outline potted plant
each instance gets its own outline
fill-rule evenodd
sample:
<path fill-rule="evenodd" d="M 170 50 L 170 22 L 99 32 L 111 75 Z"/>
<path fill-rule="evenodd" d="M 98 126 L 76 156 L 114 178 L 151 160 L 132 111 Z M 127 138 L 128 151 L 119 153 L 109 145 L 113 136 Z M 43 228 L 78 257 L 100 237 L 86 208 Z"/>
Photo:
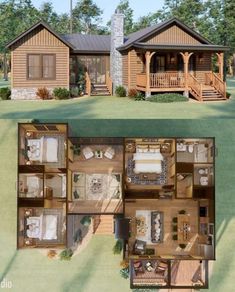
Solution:
<path fill-rule="evenodd" d="M 178 218 L 176 217 L 175 216 L 172 220 L 172 222 L 176 224 L 178 222 Z"/>
<path fill-rule="evenodd" d="M 178 229 L 177 225 L 173 225 L 172 227 L 172 231 L 175 232 L 177 232 Z"/>
<path fill-rule="evenodd" d="M 185 210 L 181 210 L 180 209 L 179 214 L 186 214 L 186 211 Z"/>
<path fill-rule="evenodd" d="M 174 241 L 178 240 L 178 235 L 177 234 L 173 234 L 172 238 Z"/>
<path fill-rule="evenodd" d="M 121 252 L 123 248 L 123 244 L 122 240 L 118 239 L 115 244 L 113 248 L 113 253 L 116 254 L 121 254 Z"/>
<path fill-rule="evenodd" d="M 80 221 L 80 223 L 84 226 L 88 227 L 91 223 L 91 216 L 83 216 L 83 217 Z"/>
<path fill-rule="evenodd" d="M 81 148 L 80 145 L 73 145 L 69 148 L 73 151 L 73 154 L 79 156 L 81 152 Z"/>
<path fill-rule="evenodd" d="M 72 252 L 71 248 L 68 248 L 64 250 L 60 253 L 59 258 L 60 256 L 60 260 L 71 260 L 73 254 L 73 250 Z"/>

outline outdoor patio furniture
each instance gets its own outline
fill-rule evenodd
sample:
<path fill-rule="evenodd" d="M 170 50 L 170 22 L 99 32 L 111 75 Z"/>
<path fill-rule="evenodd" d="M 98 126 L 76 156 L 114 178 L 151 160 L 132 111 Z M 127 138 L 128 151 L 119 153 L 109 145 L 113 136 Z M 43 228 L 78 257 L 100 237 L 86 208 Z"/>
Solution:
<path fill-rule="evenodd" d="M 95 156 L 94 155 L 94 154 L 91 148 L 90 147 L 86 147 L 84 148 L 83 148 L 82 152 L 85 158 L 85 159 L 89 159 Z"/>
<path fill-rule="evenodd" d="M 109 159 L 111 159 L 109 160 L 113 159 L 114 155 L 115 155 L 115 151 L 114 148 L 110 147 L 108 147 L 104 153 L 104 156 Z"/>
<path fill-rule="evenodd" d="M 136 240 L 134 245 L 134 249 L 133 253 L 137 255 L 144 255 L 146 250 L 146 242 L 141 240 Z"/>

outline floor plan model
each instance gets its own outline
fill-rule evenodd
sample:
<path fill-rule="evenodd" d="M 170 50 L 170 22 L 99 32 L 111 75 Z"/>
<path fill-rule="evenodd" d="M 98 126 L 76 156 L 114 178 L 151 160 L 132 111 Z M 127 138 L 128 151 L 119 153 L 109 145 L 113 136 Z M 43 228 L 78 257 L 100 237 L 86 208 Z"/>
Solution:
<path fill-rule="evenodd" d="M 18 162 L 18 220 L 17 245 L 19 249 L 38 248 L 59 249 L 74 247 L 77 240 L 85 237 L 88 233 L 113 235 L 123 245 L 123 259 L 129 267 L 130 283 L 131 288 L 208 288 L 208 262 L 215 259 L 215 141 L 212 137 L 199 138 L 169 137 L 147 137 L 143 138 L 115 137 L 73 137 L 68 124 L 39 124 L 25 123 L 19 125 Z"/>

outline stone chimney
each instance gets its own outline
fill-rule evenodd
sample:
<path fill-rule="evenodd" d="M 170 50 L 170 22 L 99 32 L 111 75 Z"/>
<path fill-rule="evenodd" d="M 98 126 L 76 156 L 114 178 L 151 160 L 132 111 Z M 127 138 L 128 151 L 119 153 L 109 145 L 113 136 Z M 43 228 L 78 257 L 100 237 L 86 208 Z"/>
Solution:
<path fill-rule="evenodd" d="M 119 47 L 124 44 L 124 16 L 117 8 L 114 14 L 111 19 L 111 42 L 110 63 L 110 74 L 113 81 L 113 87 L 115 91 L 116 86 L 121 85 L 122 85 L 123 81 L 122 80 L 122 56 L 117 49 Z"/>

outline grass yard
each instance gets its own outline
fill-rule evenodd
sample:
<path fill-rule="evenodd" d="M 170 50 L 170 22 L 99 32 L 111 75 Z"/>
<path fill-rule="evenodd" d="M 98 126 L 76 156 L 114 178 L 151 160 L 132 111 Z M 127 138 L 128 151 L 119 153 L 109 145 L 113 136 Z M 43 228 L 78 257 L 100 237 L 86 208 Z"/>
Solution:
<path fill-rule="evenodd" d="M 17 136 L 17 121 L 9 120 L 0 120 L 0 184 L 1 188 L 0 203 L 0 279 L 5 278 L 13 283 L 11 291 L 62 292 L 72 291 L 87 292 L 99 291 L 106 292 L 129 292 L 129 281 L 122 279 L 119 275 L 119 264 L 121 257 L 112 255 L 113 238 L 109 236 L 95 236 L 89 244 L 86 250 L 69 262 L 54 261 L 48 259 L 35 249 L 23 251 L 15 251 L 16 243 L 16 194 Z M 235 139 L 235 120 L 225 119 L 223 120 L 177 120 L 173 121 L 167 120 L 87 120 L 71 120 L 70 125 L 71 135 L 88 136 L 184 136 L 215 136 L 218 150 L 218 156 L 216 162 L 216 209 L 217 249 L 216 255 L 217 259 L 213 266 L 213 271 L 210 281 L 210 287 L 209 292 L 234 292 L 235 264 L 234 244 L 235 240 L 235 213 L 234 209 L 235 203 L 234 187 L 235 175 L 234 171 L 235 159 L 234 151 Z"/>
<path fill-rule="evenodd" d="M 235 78 L 228 80 L 228 89 L 232 94 L 230 101 L 200 103 L 196 102 L 160 103 L 155 103 L 143 101 L 134 101 L 128 98 L 114 97 L 91 97 L 62 101 L 55 100 L 47 101 L 0 101 L 0 119 L 18 119 L 22 118 L 47 119 L 49 118 L 54 119 L 116 119 L 152 119 L 192 119 L 215 118 L 233 118 L 235 115 Z"/>

